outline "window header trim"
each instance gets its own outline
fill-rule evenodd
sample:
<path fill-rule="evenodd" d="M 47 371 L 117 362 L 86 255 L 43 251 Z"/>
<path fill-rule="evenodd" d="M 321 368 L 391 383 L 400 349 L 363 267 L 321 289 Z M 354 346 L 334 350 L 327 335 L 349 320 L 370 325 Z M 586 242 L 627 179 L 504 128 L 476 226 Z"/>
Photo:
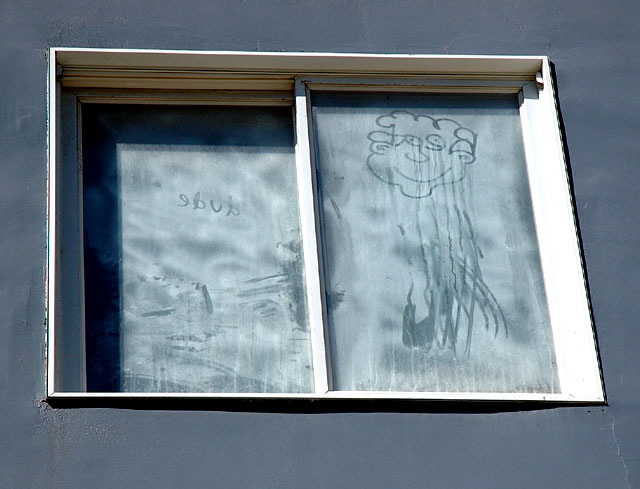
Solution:
<path fill-rule="evenodd" d="M 51 48 L 51 54 L 59 67 L 58 78 L 65 87 L 179 89 L 288 90 L 293 89 L 294 77 L 334 76 L 381 77 L 433 79 L 486 80 L 535 80 L 547 62 L 546 56 L 477 56 L 361 54 L 351 53 L 330 54 L 326 53 L 218 52 L 150 50 Z"/>

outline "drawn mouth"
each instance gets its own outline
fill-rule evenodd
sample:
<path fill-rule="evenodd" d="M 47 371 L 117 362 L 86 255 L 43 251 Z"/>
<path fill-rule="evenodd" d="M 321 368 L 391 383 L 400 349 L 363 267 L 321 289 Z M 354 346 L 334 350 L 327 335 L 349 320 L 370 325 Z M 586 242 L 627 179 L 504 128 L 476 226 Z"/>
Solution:
<path fill-rule="evenodd" d="M 426 156 L 422 157 L 424 158 L 417 157 L 419 158 L 412 157 L 414 156 L 408 153 L 405 153 L 405 158 L 415 163 L 424 163 L 429 161 L 429 158 Z"/>
<path fill-rule="evenodd" d="M 404 173 L 398 168 L 396 167 L 396 171 L 402 176 L 406 179 L 417 183 L 430 183 L 435 182 L 441 180 L 443 180 L 446 175 L 452 172 L 452 168 L 449 168 L 439 175 L 433 178 L 424 180 L 419 180 L 409 176 Z"/>

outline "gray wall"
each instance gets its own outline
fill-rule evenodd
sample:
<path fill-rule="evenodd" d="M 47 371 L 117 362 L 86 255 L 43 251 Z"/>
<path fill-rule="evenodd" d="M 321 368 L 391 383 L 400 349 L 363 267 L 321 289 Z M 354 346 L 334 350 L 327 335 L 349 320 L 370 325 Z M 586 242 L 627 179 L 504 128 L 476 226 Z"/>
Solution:
<path fill-rule="evenodd" d="M 617 488 L 640 487 L 640 335 L 638 331 L 640 312 L 640 205 L 635 194 L 639 178 L 640 88 L 640 2 L 629 0 L 517 1 L 435 1 L 201 0 L 160 1 L 0 0 L 0 308 L 2 312 L 0 350 L 0 487 L 181 487 L 252 488 L 298 487 L 313 488 Z M 46 58 L 48 46 L 196 49 L 201 50 L 329 51 L 449 54 L 546 54 L 554 61 L 609 406 L 534 409 L 442 406 L 423 404 L 395 407 L 348 403 L 337 406 L 281 405 L 229 405 L 178 410 L 176 405 L 153 410 L 105 407 L 53 408 L 44 402 L 44 291 L 46 183 Z"/>

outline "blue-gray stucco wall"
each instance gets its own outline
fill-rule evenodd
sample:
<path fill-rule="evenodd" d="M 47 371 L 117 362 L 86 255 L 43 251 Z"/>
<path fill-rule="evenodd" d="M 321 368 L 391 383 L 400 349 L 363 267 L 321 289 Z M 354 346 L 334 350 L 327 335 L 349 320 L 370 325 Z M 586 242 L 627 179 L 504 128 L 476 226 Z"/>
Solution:
<path fill-rule="evenodd" d="M 157 487 L 292 488 L 640 488 L 640 203 L 636 194 L 640 175 L 640 2 L 633 0 L 446 1 L 194 0 L 97 0 L 0 0 L 0 414 L 0 488 Z M 609 406 L 522 410 L 437 408 L 422 403 L 400 410 L 343 403 L 338 409 L 313 409 L 307 405 L 273 409 L 251 406 L 178 410 L 175 405 L 153 410 L 109 407 L 59 408 L 44 403 L 44 352 L 46 165 L 46 60 L 48 46 L 230 50 L 453 54 L 546 54 L 554 64 Z"/>

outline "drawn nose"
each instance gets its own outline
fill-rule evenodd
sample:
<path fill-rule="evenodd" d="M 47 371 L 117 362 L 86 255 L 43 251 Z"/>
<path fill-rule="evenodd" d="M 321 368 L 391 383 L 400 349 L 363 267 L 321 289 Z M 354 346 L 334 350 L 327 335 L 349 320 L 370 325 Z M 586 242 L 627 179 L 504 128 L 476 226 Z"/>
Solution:
<path fill-rule="evenodd" d="M 405 150 L 404 157 L 409 160 L 413 162 L 420 163 L 427 163 L 430 159 L 426 153 L 424 152 L 421 144 L 417 145 L 412 144 L 407 149 L 405 144 Z"/>

